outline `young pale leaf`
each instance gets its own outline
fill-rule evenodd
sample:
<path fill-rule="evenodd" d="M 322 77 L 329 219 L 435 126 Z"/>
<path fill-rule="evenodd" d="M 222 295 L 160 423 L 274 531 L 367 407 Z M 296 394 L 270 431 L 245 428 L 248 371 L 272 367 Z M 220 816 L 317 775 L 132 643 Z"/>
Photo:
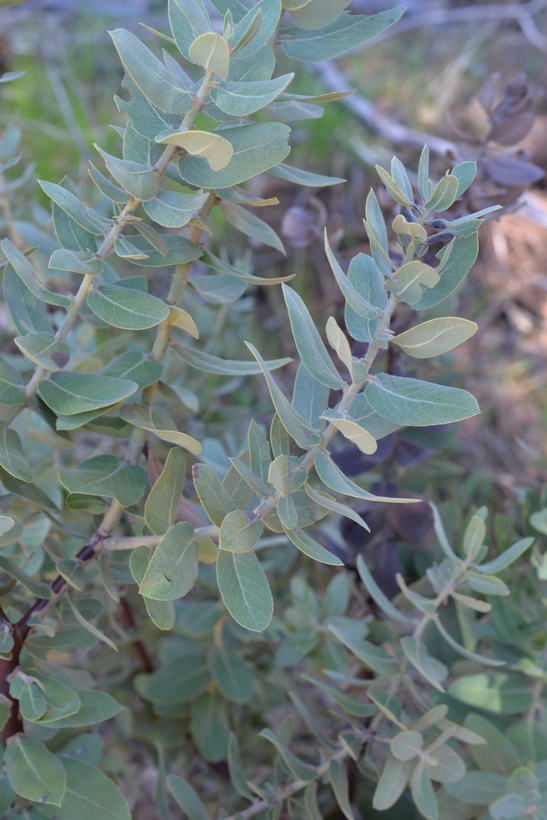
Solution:
<path fill-rule="evenodd" d="M 217 562 L 217 579 L 220 593 L 228 611 L 241 626 L 252 631 L 263 632 L 270 622 L 273 612 L 273 600 L 267 579 L 255 553 L 251 551 L 239 554 L 221 550 Z"/>
<path fill-rule="evenodd" d="M 207 166 L 206 160 L 198 156 L 193 157 L 188 155 L 182 157 L 178 164 L 181 177 L 192 185 L 209 189 L 227 188 L 241 183 L 275 166 L 285 158 L 290 150 L 287 142 L 290 131 L 288 127 L 280 123 L 262 123 L 222 130 L 222 138 L 230 142 L 233 152 L 230 162 L 221 171 L 215 171 Z"/>
<path fill-rule="evenodd" d="M 189 156 L 203 158 L 213 172 L 217 172 L 226 167 L 232 158 L 234 149 L 229 141 L 216 133 L 196 130 L 171 133 L 165 136 L 161 135 L 156 139 L 160 144 L 173 145 L 183 149 Z"/>
<path fill-rule="evenodd" d="M 296 490 L 304 484 L 307 479 L 308 475 L 307 471 L 301 468 L 297 457 L 281 455 L 276 458 L 270 465 L 268 475 L 268 481 L 283 495 L 287 495 Z"/>
<path fill-rule="evenodd" d="M 405 193 L 396 183 L 390 174 L 383 168 L 379 165 L 376 165 L 375 168 L 382 182 L 397 203 L 403 206 L 407 207 L 411 205 L 411 201 Z"/>
<path fill-rule="evenodd" d="M 466 557 L 472 561 L 475 560 L 480 552 L 486 536 L 486 527 L 484 521 L 478 516 L 474 514 L 470 520 L 463 537 L 463 551 Z"/>
<path fill-rule="evenodd" d="M 324 187 L 342 183 L 346 181 L 342 178 L 337 178 L 316 174 L 296 168 L 281 162 L 269 169 L 268 173 L 285 180 L 301 185 L 311 187 Z"/>
<path fill-rule="evenodd" d="M 424 739 L 422 734 L 414 730 L 400 732 L 391 739 L 391 753 L 397 760 L 405 762 L 414 759 L 418 757 L 423 747 Z"/>
<path fill-rule="evenodd" d="M 294 74 L 286 74 L 272 80 L 249 82 L 226 82 L 211 91 L 211 97 L 219 108 L 226 113 L 235 117 L 246 117 L 269 104 L 279 96 L 294 78 Z"/>
<path fill-rule="evenodd" d="M 308 495 L 314 502 L 338 514 L 349 518 L 357 523 L 367 531 L 370 532 L 370 529 L 362 517 L 348 506 L 336 501 L 329 496 L 315 491 L 310 485 L 306 483 L 305 488 Z"/>
<path fill-rule="evenodd" d="M 264 729 L 259 734 L 275 746 L 281 757 L 289 770 L 294 777 L 305 782 L 309 782 L 313 780 L 317 777 L 317 770 L 314 768 L 304 763 L 292 753 L 270 729 Z"/>
<path fill-rule="evenodd" d="M 10 785 L 20 797 L 39 803 L 61 806 L 65 794 L 67 778 L 62 762 L 40 742 L 17 735 L 8 746 L 4 754 L 4 760 Z"/>
<path fill-rule="evenodd" d="M 60 482 L 69 492 L 103 496 L 114 498 L 124 507 L 128 507 L 136 503 L 142 496 L 147 484 L 146 472 L 142 468 L 132 465 L 125 465 L 113 456 L 105 455 L 100 455 L 84 461 L 71 471 L 60 470 L 59 475 Z"/>
<path fill-rule="evenodd" d="M 180 83 L 175 75 L 171 73 L 139 39 L 129 32 L 123 29 L 117 29 L 109 33 L 126 71 L 140 91 L 154 106 L 168 113 L 182 115 L 191 109 L 192 101 L 187 89 Z"/>
<path fill-rule="evenodd" d="M 197 214 L 208 199 L 208 194 L 186 194 L 169 191 L 160 191 L 155 198 L 144 203 L 143 207 L 148 216 L 157 223 L 168 228 L 179 228 L 184 226 Z"/>
<path fill-rule="evenodd" d="M 220 530 L 219 543 L 219 548 L 234 553 L 245 553 L 251 551 L 259 540 L 262 534 L 263 528 L 263 524 L 261 520 L 253 520 L 252 513 L 247 513 L 240 510 L 235 510 L 228 514 L 222 523 Z"/>
<path fill-rule="evenodd" d="M 384 418 L 406 426 L 426 426 L 456 422 L 481 412 L 475 398 L 465 390 L 443 386 L 410 378 L 398 377 L 385 374 L 378 374 L 365 390 L 365 396 L 372 408 Z"/>
<path fill-rule="evenodd" d="M 336 58 L 371 39 L 396 22 L 401 17 L 405 10 L 404 6 L 398 5 L 392 9 L 372 15 L 348 15 L 345 11 L 329 25 L 317 30 L 304 30 L 295 26 L 282 29 L 282 48 L 287 55 L 300 61 L 313 63 Z"/>
<path fill-rule="evenodd" d="M 388 617 L 400 623 L 412 623 L 412 619 L 409 618 L 400 613 L 384 594 L 374 579 L 360 553 L 357 558 L 357 568 L 362 581 L 367 590 L 376 603 Z"/>
<path fill-rule="evenodd" d="M 418 172 L 418 184 L 420 195 L 425 202 L 431 195 L 432 190 L 429 180 L 429 148 L 427 144 L 425 144 L 422 150 L 419 163 Z"/>
<path fill-rule="evenodd" d="M 212 522 L 218 526 L 221 526 L 227 514 L 235 510 L 235 506 L 230 496 L 223 485 L 214 469 L 207 465 L 203 464 L 195 464 L 192 468 L 192 475 L 196 491 L 205 510 Z"/>
<path fill-rule="evenodd" d="M 412 237 L 414 239 L 424 243 L 427 238 L 427 232 L 419 223 L 411 222 L 407 222 L 407 221 L 402 214 L 398 214 L 395 218 L 392 224 L 393 230 L 400 234 L 405 234 Z"/>
<path fill-rule="evenodd" d="M 458 195 L 459 181 L 455 176 L 447 175 L 441 179 L 435 188 L 429 200 L 424 205 L 426 212 L 432 212 L 434 211 L 441 212 L 449 208 L 454 202 Z"/>
<path fill-rule="evenodd" d="M 188 56 L 190 60 L 203 67 L 206 71 L 210 71 L 219 76 L 222 80 L 226 80 L 228 75 L 230 54 L 227 44 L 221 35 L 215 32 L 206 32 L 195 39 L 190 46 L 188 50 Z"/>
<path fill-rule="evenodd" d="M 413 306 L 421 300 L 423 293 L 423 287 L 432 288 L 438 283 L 440 278 L 438 272 L 430 266 L 418 260 L 416 260 L 405 264 L 394 273 L 392 280 L 388 280 L 384 286 L 385 289 L 392 292 L 401 298 L 410 305 Z"/>
<path fill-rule="evenodd" d="M 139 388 L 135 382 L 129 380 L 97 375 L 72 372 L 57 372 L 52 374 L 50 379 L 41 383 L 38 389 L 39 395 L 43 400 L 54 412 L 65 415 L 71 415 L 101 408 L 114 404 L 132 395 Z"/>
<path fill-rule="evenodd" d="M 413 190 L 405 168 L 401 161 L 397 157 L 393 156 L 391 163 L 391 174 L 394 181 L 412 203 L 414 202 Z"/>
<path fill-rule="evenodd" d="M 199 546 L 194 539 L 194 531 L 192 525 L 186 522 L 176 524 L 168 531 L 156 549 L 149 564 L 139 590 L 144 597 L 162 601 L 172 600 L 184 597 L 192 588 L 197 578 Z"/>
<path fill-rule="evenodd" d="M 193 338 L 198 339 L 199 337 L 199 331 L 194 321 L 188 312 L 179 307 L 171 305 L 169 308 L 169 321 L 172 326 L 179 328 L 190 334 Z"/>
<path fill-rule="evenodd" d="M 399 503 L 416 503 L 417 499 L 410 499 L 376 496 L 363 489 L 346 477 L 338 467 L 326 453 L 317 453 L 314 457 L 315 468 L 318 476 L 326 486 L 335 491 L 351 497 L 364 499 L 368 501 L 384 503 L 384 502 Z"/>
<path fill-rule="evenodd" d="M 220 207 L 228 222 L 233 225 L 236 229 L 258 241 L 275 248 L 285 255 L 285 250 L 282 242 L 274 230 L 265 222 L 237 204 L 226 202 L 221 202 Z"/>
<path fill-rule="evenodd" d="M 169 775 L 167 780 L 170 791 L 177 803 L 183 810 L 191 820 L 209 820 L 208 814 L 203 804 L 194 790 L 188 782 L 177 776 L 173 775 Z"/>
<path fill-rule="evenodd" d="M 266 364 L 257 350 L 252 344 L 245 342 L 245 343 L 257 361 L 267 381 L 273 404 L 282 423 L 291 437 L 295 440 L 297 444 L 303 448 L 310 447 L 320 443 L 321 439 L 320 435 L 304 421 L 291 405 L 285 397 L 271 375 Z"/>
<path fill-rule="evenodd" d="M 293 529 L 284 529 L 285 533 L 293 544 L 303 553 L 317 562 L 333 566 L 344 566 L 343 561 L 316 542 L 301 528 L 298 527 Z"/>
<path fill-rule="evenodd" d="M 328 418 L 329 422 L 341 432 L 344 437 L 356 445 L 360 451 L 366 454 L 373 454 L 377 449 L 377 443 L 373 436 L 359 424 L 349 419 L 338 419 L 329 414 Z"/>
<path fill-rule="evenodd" d="M 461 318 L 451 317 L 444 317 L 431 320 L 408 330 L 394 337 L 390 341 L 400 347 L 409 355 L 415 358 L 428 358 L 446 353 L 473 336 L 479 327 L 475 323 Z"/>
<path fill-rule="evenodd" d="M 237 703 L 244 703 L 249 700 L 253 693 L 254 683 L 251 670 L 237 652 L 224 646 L 214 646 L 210 652 L 208 660 L 212 678 L 223 695 L 230 700 Z"/>
<path fill-rule="evenodd" d="M 174 422 L 165 412 L 140 405 L 126 404 L 120 410 L 120 417 L 134 426 L 151 431 L 162 440 L 183 447 L 196 456 L 200 454 L 202 448 L 200 442 L 188 435 L 179 431 Z"/>
<path fill-rule="evenodd" d="M 163 471 L 154 484 L 147 499 L 145 506 L 145 521 L 150 530 L 157 535 L 163 535 L 172 527 L 175 521 L 184 486 L 186 458 L 181 449 L 174 446 L 169 452 Z"/>
<path fill-rule="evenodd" d="M 242 766 L 237 736 L 234 732 L 230 732 L 227 755 L 230 778 L 233 786 L 240 795 L 251 801 L 255 799 L 247 784 L 247 779 Z"/>
<path fill-rule="evenodd" d="M 373 807 L 378 811 L 384 811 L 392 807 L 399 799 L 403 793 L 406 787 L 412 772 L 414 765 L 412 761 L 403 762 L 398 760 L 390 754 L 387 759 L 373 797 Z"/>

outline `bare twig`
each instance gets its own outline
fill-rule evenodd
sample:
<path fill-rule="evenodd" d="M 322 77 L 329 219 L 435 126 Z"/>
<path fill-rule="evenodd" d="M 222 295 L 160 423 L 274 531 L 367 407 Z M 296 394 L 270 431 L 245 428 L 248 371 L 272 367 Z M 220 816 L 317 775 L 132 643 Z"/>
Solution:
<path fill-rule="evenodd" d="M 515 20 L 519 24 L 524 35 L 532 45 L 543 51 L 547 51 L 547 36 L 540 32 L 534 20 L 534 16 L 542 11 L 547 5 L 547 0 L 531 0 L 531 2 L 520 4 L 516 3 L 508 4 L 475 4 L 458 8 L 430 8 L 425 11 L 407 15 L 388 29 L 378 35 L 360 50 L 363 50 L 382 41 L 418 28 L 424 28 L 434 26 L 450 26 L 456 24 L 475 23 L 489 21 Z"/>
<path fill-rule="evenodd" d="M 457 156 L 457 147 L 452 141 L 414 129 L 405 126 L 380 113 L 370 101 L 355 92 L 339 101 L 357 115 L 361 121 L 391 144 L 411 146 L 421 150 L 426 141 L 432 153 L 445 157 L 449 155 Z M 329 90 L 340 92 L 345 92 L 353 90 L 341 70 L 333 63 L 329 61 L 317 65 L 316 70 L 322 81 Z"/>

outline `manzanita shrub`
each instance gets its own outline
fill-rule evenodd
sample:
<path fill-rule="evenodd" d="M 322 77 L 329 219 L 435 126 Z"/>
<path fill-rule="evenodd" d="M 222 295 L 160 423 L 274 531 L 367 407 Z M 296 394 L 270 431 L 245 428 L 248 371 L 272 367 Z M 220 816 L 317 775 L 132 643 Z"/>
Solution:
<path fill-rule="evenodd" d="M 0 809 L 4 817 L 123 820 L 132 814 L 113 777 L 115 750 L 121 755 L 120 782 L 132 801 L 139 788 L 123 775 L 124 748 L 141 743 L 157 764 L 157 817 L 233 817 L 354 817 L 501 818 L 547 818 L 547 734 L 540 719 L 545 674 L 542 552 L 534 552 L 536 569 L 518 574 L 510 607 L 498 603 L 510 593 L 508 568 L 528 550 L 534 538 L 509 534 L 488 553 L 486 509 L 468 515 L 457 543 L 447 536 L 439 509 L 432 505 L 438 547 L 424 576 L 412 583 L 397 574 L 400 595 L 390 601 L 360 555 L 355 578 L 331 548 L 340 516 L 369 529 L 352 504 L 415 503 L 411 498 L 376 495 L 346 476 L 336 461 L 337 435 L 367 455 L 397 429 L 459 422 L 480 412 L 474 397 L 463 389 L 381 372 L 375 359 L 392 344 L 416 360 L 443 355 L 475 333 L 474 322 L 443 314 L 442 303 L 460 285 L 476 260 L 480 219 L 494 208 L 451 220 L 448 210 L 473 182 L 476 164 L 464 161 L 432 185 L 426 147 L 421 155 L 415 192 L 400 161 L 377 173 L 401 209 L 388 230 L 373 190 L 366 199 L 366 226 L 373 256 L 355 255 L 346 275 L 325 235 L 325 252 L 345 302 L 345 328 L 331 315 L 323 336 L 288 278 L 257 277 L 248 257 L 234 261 L 220 245 L 208 216 L 217 205 L 233 229 L 280 250 L 282 241 L 252 210 L 268 203 L 239 186 L 265 171 L 309 188 L 344 182 L 286 165 L 290 123 L 340 95 L 307 96 L 291 93 L 292 72 L 273 78 L 276 52 L 305 63 L 337 57 L 383 30 L 402 15 L 403 7 L 370 16 L 348 14 L 348 0 L 214 0 L 224 19 L 223 35 L 214 30 L 202 0 L 169 0 L 170 48 L 162 61 L 125 29 L 110 33 L 124 68 L 129 100 L 115 99 L 126 120 L 121 158 L 103 152 L 88 173 L 97 190 L 93 209 L 70 181 L 40 183 L 52 203 L 53 240 L 42 211 L 20 196 L 31 173 L 13 176 L 20 133 L 12 128 L 2 137 L 3 295 L 15 336 L 0 359 L 1 605 L 0 713 L 4 740 Z M 245 339 L 254 303 L 246 288 L 281 285 L 300 362 L 290 399 L 274 374 L 288 359 L 269 360 Z M 221 396 L 244 389 L 255 395 L 256 378 L 265 378 L 274 411 L 270 429 L 251 419 L 245 441 L 238 440 L 242 409 L 223 415 Z M 395 311 L 430 312 L 398 336 L 389 328 Z M 545 533 L 541 498 L 531 525 Z M 364 357 L 353 356 L 350 338 L 368 345 Z"/>

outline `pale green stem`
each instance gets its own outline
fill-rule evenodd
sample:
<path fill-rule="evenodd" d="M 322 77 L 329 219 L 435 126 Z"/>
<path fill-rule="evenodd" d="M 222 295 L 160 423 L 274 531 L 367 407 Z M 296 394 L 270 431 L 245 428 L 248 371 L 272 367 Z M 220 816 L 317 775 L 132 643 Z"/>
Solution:
<path fill-rule="evenodd" d="M 213 73 L 208 71 L 190 110 L 186 115 L 179 130 L 189 129 L 203 106 L 206 97 L 213 82 Z M 158 327 L 152 351 L 153 358 L 161 364 L 169 343 L 172 325 L 167 318 Z M 134 464 L 138 461 L 145 441 L 146 431 L 134 426 L 129 442 L 125 460 L 125 464 Z M 179 301 L 187 281 L 191 263 L 187 263 L 176 268 L 168 298 L 170 302 Z M 109 533 L 119 521 L 123 513 L 123 507 L 114 499 L 98 532 Z M 141 405 L 146 406 L 152 405 L 157 385 L 156 383 L 142 390 Z M 202 229 L 195 225 L 190 232 L 189 239 L 196 244 L 200 241 Z M 168 160 L 161 166 L 163 175 L 175 153 L 177 148 L 172 148 Z M 211 193 L 205 206 L 207 215 L 215 201 L 214 193 Z M 157 164 L 161 163 L 167 152 L 166 150 Z M 108 528 L 105 523 L 108 516 Z"/>
<path fill-rule="evenodd" d="M 389 327 L 392 315 L 399 301 L 398 297 L 392 294 L 378 323 L 376 331 L 365 356 L 361 361 L 366 369 L 366 378 L 358 384 L 354 383 L 347 387 L 341 400 L 335 410 L 346 415 L 350 408 L 353 401 L 367 380 L 372 365 L 381 346 L 384 333 Z M 302 469 L 308 470 L 313 466 L 315 454 L 325 450 L 338 431 L 334 424 L 329 424 L 321 436 L 321 442 L 310 449 L 299 465 Z M 262 500 L 253 512 L 255 519 L 262 518 L 276 507 L 278 501 L 281 495 L 278 491 Z"/>
<path fill-rule="evenodd" d="M 94 277 L 86 274 L 83 279 L 64 320 L 55 337 L 57 341 L 64 341 L 76 323 L 81 309 L 93 285 Z M 96 253 L 97 258 L 104 261 L 113 248 L 116 237 L 122 232 L 127 222 L 127 217 L 132 216 L 143 201 L 133 197 L 128 202 Z M 188 130 L 192 125 L 196 116 L 200 112 L 213 80 L 213 72 L 208 72 L 205 77 L 191 108 L 183 119 L 180 130 Z M 177 152 L 177 146 L 167 146 L 153 168 L 159 180 L 165 175 L 167 169 Z M 34 395 L 40 382 L 48 376 L 50 372 L 39 366 L 24 391 L 26 402 Z"/>
<path fill-rule="evenodd" d="M 102 542 L 102 547 L 107 550 L 132 550 L 143 545 L 152 548 L 158 546 L 165 536 L 163 535 L 154 535 L 150 536 L 114 537 L 105 538 Z M 219 529 L 214 525 L 195 528 L 193 540 L 199 540 L 207 538 L 218 539 Z"/>

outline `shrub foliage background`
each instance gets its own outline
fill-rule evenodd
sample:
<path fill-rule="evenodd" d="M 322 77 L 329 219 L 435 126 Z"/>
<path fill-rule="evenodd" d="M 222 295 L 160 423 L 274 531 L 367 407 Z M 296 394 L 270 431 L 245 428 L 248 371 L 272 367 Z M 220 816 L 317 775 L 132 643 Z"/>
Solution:
<path fill-rule="evenodd" d="M 401 211 L 387 227 L 374 191 L 367 198 L 365 225 L 373 255 L 357 254 L 345 274 L 325 232 L 325 252 L 345 302 L 345 330 L 333 315 L 319 328 L 288 277 L 262 277 L 253 273 L 251 257 L 231 259 L 214 234 L 216 207 L 234 230 L 281 251 L 282 241 L 256 211 L 270 204 L 240 186 L 264 171 L 311 189 L 344 182 L 288 165 L 290 124 L 341 96 L 292 94 L 293 72 L 273 78 L 278 52 L 300 65 L 338 56 L 382 32 L 403 14 L 403 6 L 371 16 L 348 14 L 346 0 L 215 1 L 224 19 L 223 33 L 215 32 L 201 0 L 169 0 L 170 40 L 181 54 L 178 62 L 165 51 L 163 62 L 132 34 L 120 28 L 110 33 L 123 65 L 129 100 L 115 99 L 128 117 L 119 158 L 100 149 L 88 173 L 97 189 L 96 208 L 85 203 L 70 179 L 40 185 L 51 201 L 55 243 L 28 220 L 23 192 L 32 169 L 15 174 L 20 132 L 9 128 L 2 137 L 3 295 L 15 331 L 13 344 L 0 360 L 1 604 L 0 714 L 5 744 L 0 789 L 0 809 L 5 817 L 128 818 L 131 813 L 117 785 L 101 769 L 100 726 L 111 720 L 120 737 L 145 743 L 157 761 L 157 807 L 164 820 L 178 803 L 191 820 L 204 820 L 216 806 L 218 816 L 281 818 L 283 812 L 315 820 L 338 809 L 347 817 L 495 818 L 547 817 L 547 736 L 540 721 L 545 662 L 542 601 L 543 561 L 535 551 L 536 570 L 512 576 L 512 568 L 535 540 L 505 532 L 489 550 L 487 509 L 471 510 L 459 540 L 448 536 L 436 506 L 430 505 L 439 550 L 413 584 L 397 573 L 398 596 L 391 601 L 360 554 L 354 575 L 338 568 L 351 563 L 336 539 L 333 523 L 343 517 L 369 530 L 355 503 L 411 505 L 417 501 L 346 476 L 336 457 L 336 435 L 369 457 L 393 431 L 454 423 L 479 413 L 477 401 L 462 388 L 378 371 L 378 352 L 394 346 L 415 360 L 442 356 L 472 336 L 477 326 L 463 317 L 445 315 L 443 301 L 460 285 L 476 260 L 480 222 L 498 206 L 452 220 L 447 211 L 474 181 L 475 162 L 460 162 L 435 184 L 430 181 L 427 145 L 422 152 L 415 187 L 399 159 L 377 173 Z M 268 360 L 245 338 L 253 305 L 247 289 L 281 285 L 300 362 L 290 399 L 279 385 L 277 372 L 288 359 Z M 251 420 L 243 443 L 218 428 L 211 405 L 248 379 L 265 379 L 274 413 L 270 428 Z M 394 314 L 413 311 L 413 326 L 396 336 L 390 325 Z M 195 759 L 228 766 L 204 780 Z M 273 732 L 266 717 L 278 706 L 286 715 Z M 531 526 L 547 531 L 539 497 Z M 353 341 L 367 345 L 363 357 L 352 354 Z"/>

